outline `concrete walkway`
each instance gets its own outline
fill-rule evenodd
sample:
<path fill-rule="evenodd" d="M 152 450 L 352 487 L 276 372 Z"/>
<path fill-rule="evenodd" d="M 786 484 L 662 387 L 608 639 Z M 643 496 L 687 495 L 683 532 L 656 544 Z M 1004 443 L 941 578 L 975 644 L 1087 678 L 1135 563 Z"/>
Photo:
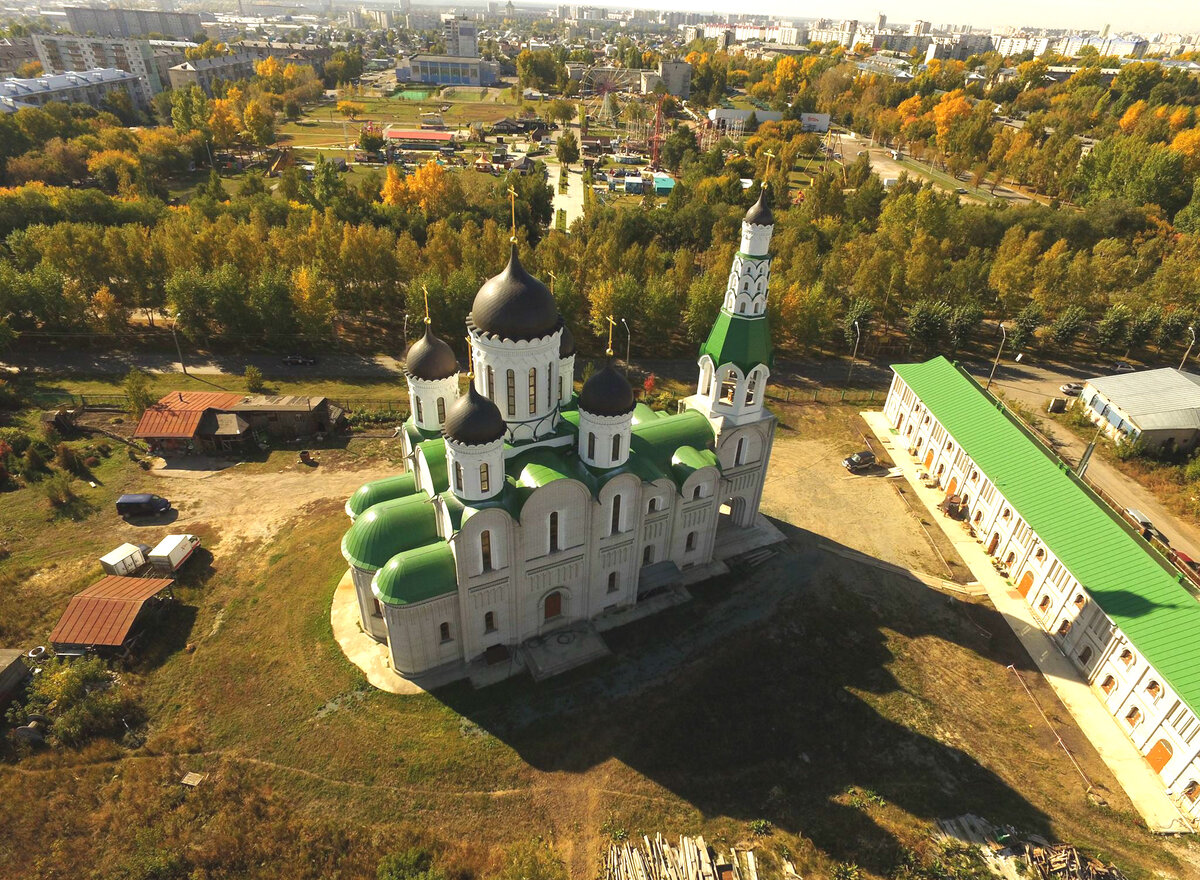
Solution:
<path fill-rule="evenodd" d="M 961 558 L 985 589 L 991 602 L 1002 615 L 1055 692 L 1116 778 L 1149 828 L 1156 833 L 1191 833 L 1194 829 L 1167 794 L 1162 782 L 1074 666 L 1058 649 L 1052 639 L 1033 618 L 1032 610 L 1008 580 L 996 571 L 984 549 L 958 522 L 942 515 L 938 507 L 946 494 L 940 489 L 927 489 L 918 478 L 921 464 L 894 441 L 891 428 L 882 412 L 862 412 L 862 417 L 909 484 L 912 491 L 929 510 L 932 520 L 940 526 Z"/>
<path fill-rule="evenodd" d="M 387 692 L 397 694 L 415 694 L 424 693 L 424 689 L 395 672 L 390 665 L 387 645 L 377 641 L 362 630 L 357 599 L 350 573 L 348 569 L 336 587 L 331 608 L 331 622 L 333 635 L 349 661 L 359 668 L 372 685 Z"/>

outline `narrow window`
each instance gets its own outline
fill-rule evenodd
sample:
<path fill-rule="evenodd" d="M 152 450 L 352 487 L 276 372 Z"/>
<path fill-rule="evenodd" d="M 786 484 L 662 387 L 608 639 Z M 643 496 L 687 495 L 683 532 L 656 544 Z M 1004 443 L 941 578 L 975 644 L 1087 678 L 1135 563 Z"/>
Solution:
<path fill-rule="evenodd" d="M 611 456 L 614 463 L 620 458 L 621 452 L 621 434 L 615 434 L 612 439 L 612 451 Z"/>
<path fill-rule="evenodd" d="M 618 573 L 614 571 L 608 575 L 608 580 L 607 593 L 613 593 L 618 591 Z"/>
<path fill-rule="evenodd" d="M 735 374 L 731 371 L 727 371 L 726 376 L 721 385 L 719 402 L 731 405 L 733 404 L 736 390 L 736 379 Z"/>
<path fill-rule="evenodd" d="M 415 399 L 416 413 L 416 418 L 418 422 L 423 422 L 423 410 L 421 398 L 418 395 Z"/>
<path fill-rule="evenodd" d="M 648 513 L 652 513 L 657 510 L 657 506 L 658 500 L 656 496 L 650 498 L 648 502 L 647 511 Z"/>
<path fill-rule="evenodd" d="M 1086 666 L 1089 662 L 1092 656 L 1092 650 L 1090 646 L 1085 646 L 1078 656 L 1079 662 L 1081 665 Z"/>
<path fill-rule="evenodd" d="M 610 534 L 617 534 L 620 530 L 621 495 L 614 495 L 611 516 L 611 529 Z"/>
<path fill-rule="evenodd" d="M 1200 796 L 1200 783 L 1193 780 L 1188 783 L 1183 792 L 1183 795 L 1191 802 L 1195 802 Z"/>
<path fill-rule="evenodd" d="M 1044 596 L 1041 600 L 1038 607 L 1039 612 L 1043 613 L 1047 611 L 1050 605 L 1050 600 L 1049 596 Z"/>
<path fill-rule="evenodd" d="M 445 400 L 442 396 L 437 399 L 437 415 L 439 423 L 443 423 L 445 420 Z"/>
<path fill-rule="evenodd" d="M 1153 699 L 1157 699 L 1162 691 L 1161 687 L 1157 681 L 1151 681 L 1146 688 L 1146 693 Z"/>
<path fill-rule="evenodd" d="M 744 314 L 746 305 L 745 301 L 741 301 L 743 302 L 739 303 L 738 310 L 739 314 Z"/>
<path fill-rule="evenodd" d="M 703 487 L 698 485 L 694 488 L 692 496 L 693 500 L 698 499 L 702 497 L 702 491 Z"/>
<path fill-rule="evenodd" d="M 1074 606 L 1078 609 L 1083 609 L 1085 605 L 1085 600 L 1083 595 L 1079 593 L 1076 597 L 1074 601 Z"/>
<path fill-rule="evenodd" d="M 549 519 L 549 543 L 550 551 L 554 552 L 559 550 L 559 516 L 558 512 L 551 512 Z"/>
<path fill-rule="evenodd" d="M 1115 686 L 1115 678 L 1111 675 L 1107 675 L 1101 685 L 1101 688 L 1105 694 L 1111 694 Z"/>
<path fill-rule="evenodd" d="M 496 629 L 494 612 L 489 611 L 486 612 L 484 621 L 485 625 L 485 633 L 495 632 Z"/>
<path fill-rule="evenodd" d="M 486 390 L 488 398 L 494 401 L 495 397 L 494 380 L 494 369 L 489 365 L 486 369 Z"/>
<path fill-rule="evenodd" d="M 442 643 L 450 642 L 451 638 L 450 622 L 444 622 L 440 624 L 440 639 Z"/>
<path fill-rule="evenodd" d="M 516 413 L 516 407 L 515 374 L 513 370 L 508 370 L 506 375 L 507 381 L 507 412 L 509 417 L 515 417 Z"/>
<path fill-rule="evenodd" d="M 1133 663 L 1134 659 L 1132 652 L 1127 649 L 1121 652 L 1119 659 L 1126 667 L 1130 667 Z"/>
<path fill-rule="evenodd" d="M 648 545 L 644 548 L 642 565 L 644 566 L 652 564 L 654 555 L 654 549 L 652 545 Z"/>
<path fill-rule="evenodd" d="M 483 573 L 492 570 L 492 562 L 491 539 L 490 530 L 483 530 L 480 536 L 480 544 Z"/>
<path fill-rule="evenodd" d="M 589 432 L 588 437 L 588 458 L 594 460 L 595 458 L 595 450 L 596 438 L 594 432 Z"/>
<path fill-rule="evenodd" d="M 1057 636 L 1065 636 L 1070 630 L 1072 625 L 1070 620 L 1063 620 L 1060 625 L 1057 631 Z"/>
<path fill-rule="evenodd" d="M 463 492 L 463 471 L 460 463 L 456 462 L 454 464 L 455 490 L 459 492 Z"/>
<path fill-rule="evenodd" d="M 489 490 L 489 475 L 489 466 L 486 462 L 480 465 L 480 491 L 486 494 Z"/>
<path fill-rule="evenodd" d="M 688 533 L 686 540 L 685 551 L 689 552 L 695 549 L 697 533 L 693 531 Z"/>
<path fill-rule="evenodd" d="M 537 402 L 536 369 L 531 367 L 529 371 L 528 388 L 528 410 L 529 414 L 535 414 L 537 409 Z"/>
<path fill-rule="evenodd" d="M 757 370 L 750 375 L 747 386 L 745 405 L 753 405 L 755 401 L 756 389 L 758 375 Z"/>
<path fill-rule="evenodd" d="M 1134 728 L 1140 722 L 1141 714 L 1139 707 L 1134 707 L 1126 714 L 1125 719 L 1131 728 Z"/>
<path fill-rule="evenodd" d="M 745 438 L 738 438 L 735 454 L 735 464 L 740 465 L 744 463 Z"/>

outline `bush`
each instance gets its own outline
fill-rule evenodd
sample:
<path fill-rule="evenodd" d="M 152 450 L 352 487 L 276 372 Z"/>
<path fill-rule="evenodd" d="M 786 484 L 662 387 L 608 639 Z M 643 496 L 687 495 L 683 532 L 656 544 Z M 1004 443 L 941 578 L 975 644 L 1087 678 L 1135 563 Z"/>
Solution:
<path fill-rule="evenodd" d="M 377 880 L 444 880 L 445 876 L 442 871 L 433 867 L 431 855 L 423 849 L 411 848 L 384 857 L 377 866 Z"/>
<path fill-rule="evenodd" d="M 81 459 L 75 449 L 65 443 L 59 443 L 55 451 L 55 461 L 59 468 L 70 473 L 79 473 L 82 469 Z"/>
<path fill-rule="evenodd" d="M 84 466 L 89 469 L 95 468 L 101 463 L 101 459 L 95 455 L 90 455 L 83 460 Z"/>
<path fill-rule="evenodd" d="M 1127 461 L 1139 458 L 1147 457 L 1147 450 L 1145 442 L 1140 439 L 1132 441 L 1126 439 L 1121 442 L 1114 445 L 1114 454 L 1117 459 L 1121 461 Z"/>
<path fill-rule="evenodd" d="M 24 723 L 30 714 L 41 714 L 50 718 L 49 733 L 51 743 L 75 747 L 97 737 L 122 738 L 129 726 L 142 723 L 143 714 L 139 706 L 125 691 L 117 677 L 100 658 L 94 657 L 68 662 L 56 657 L 43 665 L 41 674 L 33 679 L 25 704 L 9 713 L 15 723 Z"/>
<path fill-rule="evenodd" d="M 0 440 L 7 444 L 15 455 L 23 455 L 29 447 L 33 439 L 24 430 L 8 427 L 10 428 L 0 428 Z"/>
<path fill-rule="evenodd" d="M 255 394 L 262 393 L 265 387 L 263 375 L 260 369 L 254 366 L 246 366 L 244 373 L 244 377 L 248 392 Z"/>
<path fill-rule="evenodd" d="M 21 473 L 22 477 L 28 481 L 35 481 L 41 479 L 47 470 L 45 460 L 36 446 L 31 445 L 24 456 Z"/>
<path fill-rule="evenodd" d="M 52 475 L 45 483 L 42 489 L 54 510 L 60 511 L 69 507 L 79 499 L 72 485 L 71 477 L 66 472 L 60 472 Z"/>
<path fill-rule="evenodd" d="M 532 840 L 526 843 L 515 845 L 508 850 L 505 865 L 498 876 L 498 880 L 567 880 L 567 871 L 562 860 L 549 843 L 539 840 Z"/>

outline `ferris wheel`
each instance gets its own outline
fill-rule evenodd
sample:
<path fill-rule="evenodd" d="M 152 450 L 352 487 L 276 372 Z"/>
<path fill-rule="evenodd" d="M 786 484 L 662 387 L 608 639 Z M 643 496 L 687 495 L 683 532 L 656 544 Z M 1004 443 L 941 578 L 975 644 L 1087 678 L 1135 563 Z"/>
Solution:
<path fill-rule="evenodd" d="M 594 66 L 586 71 L 581 82 L 581 94 L 589 115 L 594 116 L 598 121 L 609 124 L 614 123 L 621 109 L 616 97 L 621 92 L 640 91 L 640 71 L 624 68 L 604 66 Z"/>

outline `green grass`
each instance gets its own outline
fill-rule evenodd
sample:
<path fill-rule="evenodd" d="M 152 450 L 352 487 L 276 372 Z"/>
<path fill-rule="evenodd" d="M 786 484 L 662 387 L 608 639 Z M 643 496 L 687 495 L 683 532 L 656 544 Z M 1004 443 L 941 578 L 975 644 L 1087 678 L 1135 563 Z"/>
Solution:
<path fill-rule="evenodd" d="M 392 398 L 403 400 L 407 398 L 407 390 L 402 378 L 331 379 L 316 376 L 296 378 L 272 378 L 268 370 L 265 377 L 269 393 L 304 395 L 321 395 L 333 398 Z M 152 396 L 156 399 L 172 391 L 225 391 L 248 393 L 244 376 L 224 374 L 184 375 L 180 373 L 150 373 L 149 386 Z M 123 394 L 123 377 L 106 375 L 85 377 L 70 375 L 48 375 L 39 377 L 30 388 L 31 393 L 45 395 L 64 393 L 78 395 Z"/>

